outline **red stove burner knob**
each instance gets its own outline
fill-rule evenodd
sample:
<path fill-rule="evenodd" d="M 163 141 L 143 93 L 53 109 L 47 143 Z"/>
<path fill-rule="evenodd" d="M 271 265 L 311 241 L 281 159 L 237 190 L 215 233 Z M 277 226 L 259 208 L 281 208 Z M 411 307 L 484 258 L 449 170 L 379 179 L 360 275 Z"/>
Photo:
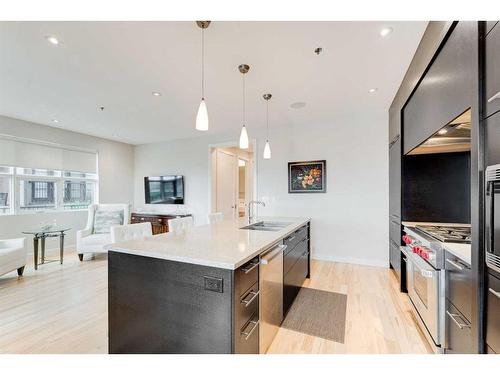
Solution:
<path fill-rule="evenodd" d="M 418 246 L 414 246 L 413 248 L 413 252 L 419 254 L 420 252 L 420 248 Z"/>
<path fill-rule="evenodd" d="M 423 259 L 424 258 L 425 259 L 429 259 L 429 253 L 425 251 L 422 251 L 421 255 Z"/>

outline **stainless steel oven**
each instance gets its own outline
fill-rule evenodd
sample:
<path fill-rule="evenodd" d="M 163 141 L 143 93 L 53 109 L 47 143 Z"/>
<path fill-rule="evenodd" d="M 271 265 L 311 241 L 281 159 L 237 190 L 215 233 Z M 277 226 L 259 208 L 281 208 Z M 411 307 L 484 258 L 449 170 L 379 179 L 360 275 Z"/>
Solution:
<path fill-rule="evenodd" d="M 485 205 L 486 219 L 485 217 L 486 237 L 486 263 L 488 267 L 500 273 L 500 164 L 499 164 L 486 167 L 485 195 L 486 199 Z"/>
<path fill-rule="evenodd" d="M 406 257 L 406 264 L 407 286 L 408 295 L 418 315 L 420 326 L 430 342 L 433 341 L 434 351 L 439 353 L 443 352 L 445 333 L 445 295 L 444 291 L 445 285 L 445 270 L 441 266 L 440 253 L 436 247 L 436 243 L 430 242 L 428 236 L 417 231 L 412 228 L 405 227 L 404 230 L 406 234 L 402 239 L 407 245 L 402 249 Z"/>
<path fill-rule="evenodd" d="M 417 312 L 436 346 L 442 346 L 444 337 L 443 327 L 444 313 L 444 271 L 435 269 L 426 262 L 419 256 L 412 253 L 407 253 L 407 284 L 408 294 Z"/>

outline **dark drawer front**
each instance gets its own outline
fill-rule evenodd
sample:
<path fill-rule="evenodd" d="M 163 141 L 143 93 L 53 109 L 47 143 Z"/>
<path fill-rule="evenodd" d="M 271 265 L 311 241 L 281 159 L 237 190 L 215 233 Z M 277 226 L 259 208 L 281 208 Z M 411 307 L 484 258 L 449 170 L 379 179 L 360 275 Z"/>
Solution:
<path fill-rule="evenodd" d="M 500 28 L 497 24 L 491 31 L 486 38 L 485 76 L 485 90 L 486 94 L 485 97 L 487 101 L 486 104 L 486 117 L 487 117 L 500 110 Z"/>
<path fill-rule="evenodd" d="M 258 312 L 250 318 L 247 324 L 245 324 L 241 330 L 236 330 L 235 335 L 235 354 L 259 354 L 259 317 Z"/>
<path fill-rule="evenodd" d="M 308 247 L 308 240 L 309 239 L 305 238 L 300 242 L 290 251 L 286 250 L 287 251 L 284 255 L 284 261 L 283 259 L 284 269 L 284 274 L 287 274 L 293 266 L 303 254 L 307 251 Z"/>
<path fill-rule="evenodd" d="M 488 275 L 486 309 L 486 341 L 488 346 L 496 353 L 500 353 L 500 279 L 490 274 Z"/>
<path fill-rule="evenodd" d="M 446 304 L 446 353 L 453 354 L 461 354 L 472 353 L 473 339 L 470 323 L 451 302 L 447 299 Z"/>
<path fill-rule="evenodd" d="M 307 238 L 308 234 L 308 226 L 306 225 L 297 230 L 293 233 L 286 237 L 283 242 L 287 247 L 286 251 L 290 251 L 300 242 L 305 238 Z"/>
<path fill-rule="evenodd" d="M 288 273 L 284 277 L 283 304 L 284 304 L 283 308 L 284 314 L 289 310 L 303 283 L 307 276 L 308 270 L 308 252 L 306 251 L 299 259 Z"/>
<path fill-rule="evenodd" d="M 472 317 L 473 293 L 472 294 L 473 276 L 472 271 L 469 265 L 462 261 L 457 257 L 446 251 L 445 259 L 446 281 L 446 296 L 461 313 L 471 322 Z"/>
<path fill-rule="evenodd" d="M 259 271 L 259 259 L 260 258 L 256 257 L 239 268 L 235 272 L 235 296 L 240 296 L 252 287 L 256 283 L 258 283 Z"/>
<path fill-rule="evenodd" d="M 241 331 L 248 322 L 254 315 L 258 316 L 259 310 L 259 286 L 258 281 L 247 291 L 240 297 L 236 299 L 235 314 L 235 318 L 236 330 Z"/>

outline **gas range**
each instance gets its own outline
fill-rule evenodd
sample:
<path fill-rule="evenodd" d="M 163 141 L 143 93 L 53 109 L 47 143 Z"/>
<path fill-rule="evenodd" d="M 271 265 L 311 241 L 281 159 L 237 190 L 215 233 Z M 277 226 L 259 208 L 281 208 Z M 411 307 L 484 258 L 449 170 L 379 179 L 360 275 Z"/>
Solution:
<path fill-rule="evenodd" d="M 408 250 L 417 255 L 431 265 L 435 269 L 444 269 L 445 243 L 462 243 L 466 244 L 471 242 L 471 232 L 470 227 L 463 225 L 431 225 L 417 224 L 413 225 L 404 226 L 404 230 L 405 234 L 402 238 L 406 245 Z"/>
<path fill-rule="evenodd" d="M 437 240 L 441 242 L 463 243 L 470 244 L 471 242 L 471 228 L 466 226 L 451 226 L 431 225 L 433 226 L 425 225 L 417 225 L 415 228 L 422 232 L 426 233 Z"/>

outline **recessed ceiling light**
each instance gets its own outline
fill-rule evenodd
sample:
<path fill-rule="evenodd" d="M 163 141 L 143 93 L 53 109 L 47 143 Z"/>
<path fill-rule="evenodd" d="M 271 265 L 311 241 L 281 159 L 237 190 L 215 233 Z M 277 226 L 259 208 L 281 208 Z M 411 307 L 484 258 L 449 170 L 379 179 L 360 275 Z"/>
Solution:
<path fill-rule="evenodd" d="M 370 93 L 374 93 L 378 91 L 378 89 L 376 88 L 371 88 L 367 91 Z"/>
<path fill-rule="evenodd" d="M 152 92 L 152 95 L 158 97 L 162 95 L 160 92 Z"/>
<path fill-rule="evenodd" d="M 391 27 L 385 27 L 380 31 L 380 35 L 383 37 L 385 37 L 392 33 L 394 29 Z"/>
<path fill-rule="evenodd" d="M 448 131 L 449 130 L 442 128 L 444 129 L 439 130 L 438 133 L 439 135 L 443 135 L 447 133 Z"/>
<path fill-rule="evenodd" d="M 52 122 L 55 123 L 59 123 L 59 120 L 55 119 L 52 119 Z"/>
<path fill-rule="evenodd" d="M 46 38 L 50 43 L 54 45 L 58 45 L 59 44 L 59 40 L 56 37 L 52 36 L 47 36 Z"/>
<path fill-rule="evenodd" d="M 306 105 L 306 103 L 304 102 L 295 102 L 291 104 L 290 107 L 294 109 L 300 109 L 305 107 Z"/>

